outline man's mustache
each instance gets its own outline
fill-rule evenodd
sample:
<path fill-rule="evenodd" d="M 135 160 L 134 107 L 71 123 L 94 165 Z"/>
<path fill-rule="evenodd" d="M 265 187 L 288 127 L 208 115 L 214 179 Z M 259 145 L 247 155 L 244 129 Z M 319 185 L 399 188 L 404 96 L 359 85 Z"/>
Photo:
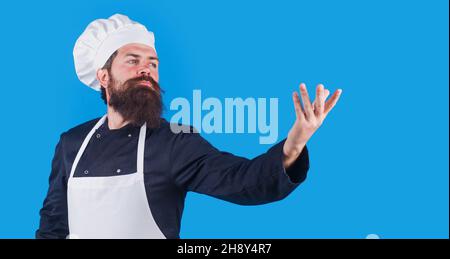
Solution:
<path fill-rule="evenodd" d="M 150 76 L 144 75 L 141 76 L 127 80 L 124 84 L 124 85 L 129 86 L 134 86 L 143 81 L 146 81 L 150 83 L 154 90 L 158 92 L 158 94 L 161 90 L 158 83 Z"/>

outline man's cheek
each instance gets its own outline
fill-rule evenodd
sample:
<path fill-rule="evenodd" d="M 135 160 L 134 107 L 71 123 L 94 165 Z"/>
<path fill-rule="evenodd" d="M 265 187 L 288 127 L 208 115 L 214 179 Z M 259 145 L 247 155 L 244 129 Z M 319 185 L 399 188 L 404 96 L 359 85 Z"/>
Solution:
<path fill-rule="evenodd" d="M 136 77 L 137 73 L 137 72 L 136 68 L 124 67 L 120 69 L 114 74 L 116 78 L 123 82 L 127 81 L 129 79 Z"/>

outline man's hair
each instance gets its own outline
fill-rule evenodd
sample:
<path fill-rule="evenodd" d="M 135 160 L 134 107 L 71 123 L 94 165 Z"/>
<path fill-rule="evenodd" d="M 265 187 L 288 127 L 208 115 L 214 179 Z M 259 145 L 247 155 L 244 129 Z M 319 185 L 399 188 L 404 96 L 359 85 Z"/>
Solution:
<path fill-rule="evenodd" d="M 112 77 L 111 72 L 112 64 L 114 60 L 118 53 L 117 49 L 109 58 L 106 62 L 105 65 L 100 69 L 106 69 L 108 72 L 110 78 Z M 106 91 L 106 89 L 102 86 L 100 86 L 101 90 L 101 97 L 103 100 L 105 104 L 107 104 Z"/>

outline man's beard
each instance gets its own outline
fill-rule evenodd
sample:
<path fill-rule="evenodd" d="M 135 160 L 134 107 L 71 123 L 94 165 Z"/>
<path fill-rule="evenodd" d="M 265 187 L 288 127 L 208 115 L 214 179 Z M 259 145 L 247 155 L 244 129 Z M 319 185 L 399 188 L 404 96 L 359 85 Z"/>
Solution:
<path fill-rule="evenodd" d="M 122 116 L 125 121 L 127 121 L 136 126 L 141 126 L 145 123 L 147 123 L 147 127 L 152 128 L 156 128 L 160 126 L 162 109 L 163 105 L 161 95 L 161 90 L 158 83 L 149 76 L 143 76 L 127 80 L 124 84 L 120 84 L 111 76 L 111 82 L 107 90 L 109 94 L 109 105 Z M 146 85 L 142 85 L 139 81 L 146 81 L 150 82 L 153 89 Z"/>

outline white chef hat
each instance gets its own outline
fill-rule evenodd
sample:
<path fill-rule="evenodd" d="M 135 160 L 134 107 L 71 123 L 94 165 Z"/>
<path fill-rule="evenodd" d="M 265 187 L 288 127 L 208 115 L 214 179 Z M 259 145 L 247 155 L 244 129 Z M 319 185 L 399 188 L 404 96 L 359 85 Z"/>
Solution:
<path fill-rule="evenodd" d="M 106 19 L 98 19 L 91 22 L 77 40 L 75 44 L 73 52 L 74 58 L 75 68 L 78 78 L 86 85 L 98 91 L 100 90 L 100 84 L 96 78 L 96 74 L 97 70 L 103 67 L 111 55 L 117 50 L 123 46 L 132 43 L 140 43 L 152 47 L 156 52 L 154 34 L 147 30 L 145 26 L 129 19 L 126 15 L 116 14 Z"/>

